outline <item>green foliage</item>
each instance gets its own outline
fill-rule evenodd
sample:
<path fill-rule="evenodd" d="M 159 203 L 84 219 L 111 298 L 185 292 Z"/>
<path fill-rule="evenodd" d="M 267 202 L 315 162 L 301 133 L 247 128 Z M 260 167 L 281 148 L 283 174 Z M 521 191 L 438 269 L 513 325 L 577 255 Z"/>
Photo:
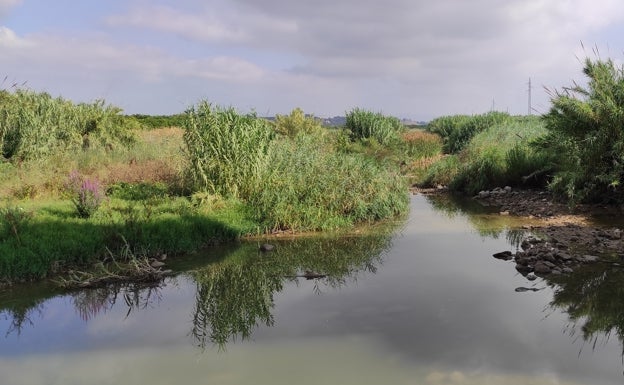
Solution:
<path fill-rule="evenodd" d="M 411 129 L 402 135 L 402 140 L 399 145 L 404 155 L 411 160 L 415 160 L 423 158 L 427 158 L 436 156 L 442 152 L 443 146 L 441 138 L 439 135 L 426 132 L 419 129 Z"/>
<path fill-rule="evenodd" d="M 113 148 L 120 145 L 127 146 L 134 142 L 134 138 L 130 131 L 129 124 L 121 114 L 119 108 L 106 105 L 100 100 L 90 104 L 75 104 L 61 98 L 52 98 L 48 93 L 37 93 L 19 89 L 14 92 L 0 91 L 0 154 L 6 159 L 18 161 L 46 159 L 59 152 L 75 151 L 84 148 Z"/>
<path fill-rule="evenodd" d="M 474 194 L 482 190 L 504 185 L 519 186 L 533 186 L 545 183 L 543 176 L 551 167 L 549 158 L 541 152 L 534 149 L 532 143 L 542 137 L 546 132 L 542 121 L 535 117 L 513 117 L 503 123 L 494 125 L 475 135 L 459 154 L 445 157 L 431 166 L 425 178 L 425 185 L 448 185 L 452 190 L 459 191 L 469 194 Z"/>
<path fill-rule="evenodd" d="M 443 140 L 443 148 L 444 152 L 453 154 L 458 153 L 467 145 L 474 136 L 490 127 L 507 123 L 513 120 L 509 114 L 501 112 L 489 112 L 489 113 L 478 115 L 459 115 L 439 117 L 433 120 L 428 124 L 427 129 L 431 132 L 438 134 Z"/>
<path fill-rule="evenodd" d="M 250 203 L 259 219 L 268 229 L 316 230 L 342 227 L 359 222 L 373 221 L 391 217 L 406 211 L 407 207 L 406 187 L 398 173 L 383 167 L 373 160 L 361 154 L 347 154 L 336 152 L 313 136 L 299 135 L 292 140 L 276 141 L 272 149 L 270 161 L 271 167 L 266 174 L 260 187 L 252 196 Z"/>
<path fill-rule="evenodd" d="M 164 198 L 168 196 L 169 187 L 163 183 L 151 183 L 145 182 L 133 183 L 119 182 L 108 187 L 106 193 L 109 197 L 131 201 L 138 201 L 159 198 Z"/>
<path fill-rule="evenodd" d="M 13 237 L 17 244 L 21 244 L 20 234 L 24 226 L 31 220 L 33 216 L 32 212 L 26 211 L 20 207 L 8 205 L 0 210 L 0 241 L 9 237 Z"/>
<path fill-rule="evenodd" d="M 353 140 L 372 139 L 383 145 L 391 144 L 399 140 L 400 134 L 404 132 L 405 128 L 397 118 L 385 116 L 381 113 L 377 113 L 357 108 L 356 108 L 346 114 L 346 123 L 345 127 L 351 132 L 351 137 Z"/>
<path fill-rule="evenodd" d="M 624 202 L 624 191 L 622 184 L 624 176 L 624 67 L 617 65 L 611 60 L 592 60 L 588 58 L 585 62 L 584 73 L 588 79 L 587 87 L 576 85 L 553 94 L 551 110 L 543 117 L 549 134 L 538 145 L 542 151 L 550 153 L 556 164 L 557 171 L 550 186 L 552 190 L 566 197 L 572 203 L 583 201 L 593 201 Z"/>
<path fill-rule="evenodd" d="M 293 138 L 300 133 L 309 134 L 316 134 L 324 131 L 320 121 L 313 116 L 306 116 L 303 110 L 299 108 L 295 108 L 289 115 L 276 115 L 274 125 L 277 133 Z"/>
<path fill-rule="evenodd" d="M 461 163 L 457 155 L 446 155 L 438 161 L 432 164 L 427 170 L 422 182 L 422 186 L 448 186 L 458 174 L 461 166 Z"/>
<path fill-rule="evenodd" d="M 195 191 L 203 190 L 225 196 L 239 197 L 244 199 L 248 197 L 255 191 L 268 164 L 269 152 L 269 144 L 273 140 L 275 133 L 269 122 L 252 114 L 243 115 L 238 113 L 232 108 L 213 107 L 210 103 L 204 101 L 187 111 L 187 118 L 184 124 L 185 131 L 184 136 L 188 159 L 188 172 L 194 186 Z"/>
<path fill-rule="evenodd" d="M 170 127 L 183 127 L 186 119 L 186 113 L 179 113 L 181 114 L 167 115 L 151 115 L 137 114 L 129 115 L 128 117 L 133 119 L 138 122 L 141 127 L 145 129 L 154 129 Z"/>

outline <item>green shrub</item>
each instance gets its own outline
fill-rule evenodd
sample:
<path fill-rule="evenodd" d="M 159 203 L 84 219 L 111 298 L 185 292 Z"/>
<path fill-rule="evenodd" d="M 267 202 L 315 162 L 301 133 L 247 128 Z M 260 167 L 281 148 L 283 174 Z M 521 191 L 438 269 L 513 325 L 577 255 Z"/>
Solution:
<path fill-rule="evenodd" d="M 315 134 L 324 131 L 320 121 L 313 116 L 306 116 L 303 110 L 299 108 L 295 108 L 289 115 L 276 115 L 274 125 L 277 133 L 293 138 L 300 133 L 309 134 Z"/>
<path fill-rule="evenodd" d="M 246 199 L 257 189 L 268 163 L 269 153 L 269 145 L 275 136 L 275 132 L 268 121 L 259 118 L 254 114 L 240 114 L 232 108 L 213 107 L 210 103 L 204 101 L 187 111 L 187 118 L 184 124 L 185 131 L 184 136 L 188 160 L 188 173 L 196 191 L 202 191 Z"/>
<path fill-rule="evenodd" d="M 161 199 L 167 197 L 169 188 L 167 185 L 161 182 L 153 183 L 144 182 L 134 183 L 119 182 L 108 187 L 106 193 L 109 197 L 132 201 L 136 201 L 152 199 Z"/>
<path fill-rule="evenodd" d="M 66 185 L 66 191 L 75 207 L 80 218 L 89 218 L 97 211 L 105 197 L 100 183 L 97 179 L 84 177 L 74 170 L 69 176 Z"/>
<path fill-rule="evenodd" d="M 549 134 L 538 145 L 543 152 L 553 155 L 557 171 L 550 185 L 553 191 L 566 197 L 572 203 L 583 201 L 595 201 L 624 202 L 624 190 L 622 184 L 624 177 L 624 66 L 618 65 L 612 60 L 592 60 L 587 58 L 583 71 L 588 78 L 587 87 L 576 85 L 553 94 L 551 110 L 543 117 Z"/>
<path fill-rule="evenodd" d="M 382 114 L 356 108 L 346 114 L 346 127 L 351 133 L 352 140 L 370 139 L 374 139 L 379 143 L 383 145 L 387 145 L 399 140 L 400 134 L 404 132 L 405 128 L 397 118 L 385 116 Z"/>

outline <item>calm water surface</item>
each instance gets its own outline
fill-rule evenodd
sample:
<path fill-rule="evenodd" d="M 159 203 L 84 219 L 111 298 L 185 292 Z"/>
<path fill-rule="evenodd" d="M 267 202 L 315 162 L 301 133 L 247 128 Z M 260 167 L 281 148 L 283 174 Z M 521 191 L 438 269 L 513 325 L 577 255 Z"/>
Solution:
<path fill-rule="evenodd" d="M 0 383 L 5 384 L 361 384 L 620 384 L 624 381 L 621 336 L 624 325 L 624 312 L 617 282 L 624 282 L 619 272 L 584 271 L 582 279 L 528 282 L 510 263 L 493 259 L 492 253 L 513 249 L 518 233 L 504 229 L 511 224 L 494 215 L 468 213 L 447 202 L 414 195 L 409 218 L 391 232 L 380 230 L 373 234 L 337 238 L 299 239 L 277 243 L 277 252 L 261 256 L 255 242 L 178 262 L 190 270 L 156 287 L 109 288 L 52 296 L 46 286 L 0 292 Z M 301 276 L 307 271 L 328 275 L 324 278 L 308 280 Z M 515 292 L 517 287 L 545 288 L 539 291 Z"/>

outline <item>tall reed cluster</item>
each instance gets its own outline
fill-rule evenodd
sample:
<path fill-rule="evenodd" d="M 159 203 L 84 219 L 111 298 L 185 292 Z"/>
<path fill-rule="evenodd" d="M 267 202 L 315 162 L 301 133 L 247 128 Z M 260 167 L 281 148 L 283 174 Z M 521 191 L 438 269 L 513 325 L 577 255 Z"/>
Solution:
<path fill-rule="evenodd" d="M 76 104 L 61 98 L 54 98 L 46 93 L 39 93 L 22 89 L 18 89 L 13 92 L 5 90 L 0 91 L 0 155 L 6 160 L 17 161 L 42 160 L 60 152 L 69 152 L 87 148 L 112 148 L 119 145 L 128 145 L 134 141 L 127 121 L 121 114 L 121 109 L 106 104 L 102 100 L 89 104 Z"/>
<path fill-rule="evenodd" d="M 494 111 L 485 114 L 477 115 L 461 115 L 445 116 L 434 119 L 427 125 L 427 130 L 440 136 L 443 140 L 443 148 L 444 152 L 453 154 L 458 153 L 469 143 L 474 136 L 490 127 L 499 125 L 511 122 L 512 118 L 508 113 Z"/>
<path fill-rule="evenodd" d="M 359 222 L 387 218 L 407 210 L 406 187 L 397 172 L 362 154 L 348 154 L 337 151 L 331 135 L 327 135 L 312 117 L 305 117 L 302 111 L 295 110 L 290 116 L 281 117 L 275 126 L 252 114 L 242 115 L 233 110 L 215 107 L 205 101 L 188 110 L 184 136 L 188 160 L 188 173 L 194 190 L 239 199 L 246 203 L 263 230 L 315 230 L 335 228 Z"/>
<path fill-rule="evenodd" d="M 269 153 L 269 145 L 275 136 L 275 132 L 268 121 L 259 118 L 253 114 L 240 114 L 232 108 L 222 108 L 203 101 L 187 110 L 187 118 L 184 124 L 184 140 L 186 145 L 188 162 L 188 172 L 195 190 L 204 190 L 215 194 L 246 199 L 257 189 L 268 163 Z"/>
<path fill-rule="evenodd" d="M 351 136 L 353 140 L 366 139 L 374 139 L 379 143 L 385 145 L 391 144 L 399 139 L 400 135 L 405 131 L 405 127 L 401 123 L 399 119 L 359 108 L 356 108 L 347 113 L 345 126 L 351 132 Z"/>

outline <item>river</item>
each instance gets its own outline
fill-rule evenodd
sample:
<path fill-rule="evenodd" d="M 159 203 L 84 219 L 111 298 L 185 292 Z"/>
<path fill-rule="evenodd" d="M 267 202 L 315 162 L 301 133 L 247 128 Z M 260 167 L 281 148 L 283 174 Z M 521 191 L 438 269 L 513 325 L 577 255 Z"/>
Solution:
<path fill-rule="evenodd" d="M 466 384 L 620 384 L 624 381 L 621 338 L 624 322 L 622 299 L 613 298 L 622 282 L 619 272 L 589 270 L 554 281 L 530 281 L 516 272 L 512 263 L 493 259 L 492 253 L 515 249 L 520 232 L 513 218 L 504 218 L 443 200 L 413 195 L 409 219 L 352 235 L 274 240 L 275 252 L 259 253 L 257 240 L 172 261 L 170 267 L 184 272 L 155 286 L 125 286 L 55 294 L 48 284 L 17 287 L 0 293 L 0 383 L 9 385 L 138 384 Z M 539 289 L 517 293 L 516 287 Z"/>

